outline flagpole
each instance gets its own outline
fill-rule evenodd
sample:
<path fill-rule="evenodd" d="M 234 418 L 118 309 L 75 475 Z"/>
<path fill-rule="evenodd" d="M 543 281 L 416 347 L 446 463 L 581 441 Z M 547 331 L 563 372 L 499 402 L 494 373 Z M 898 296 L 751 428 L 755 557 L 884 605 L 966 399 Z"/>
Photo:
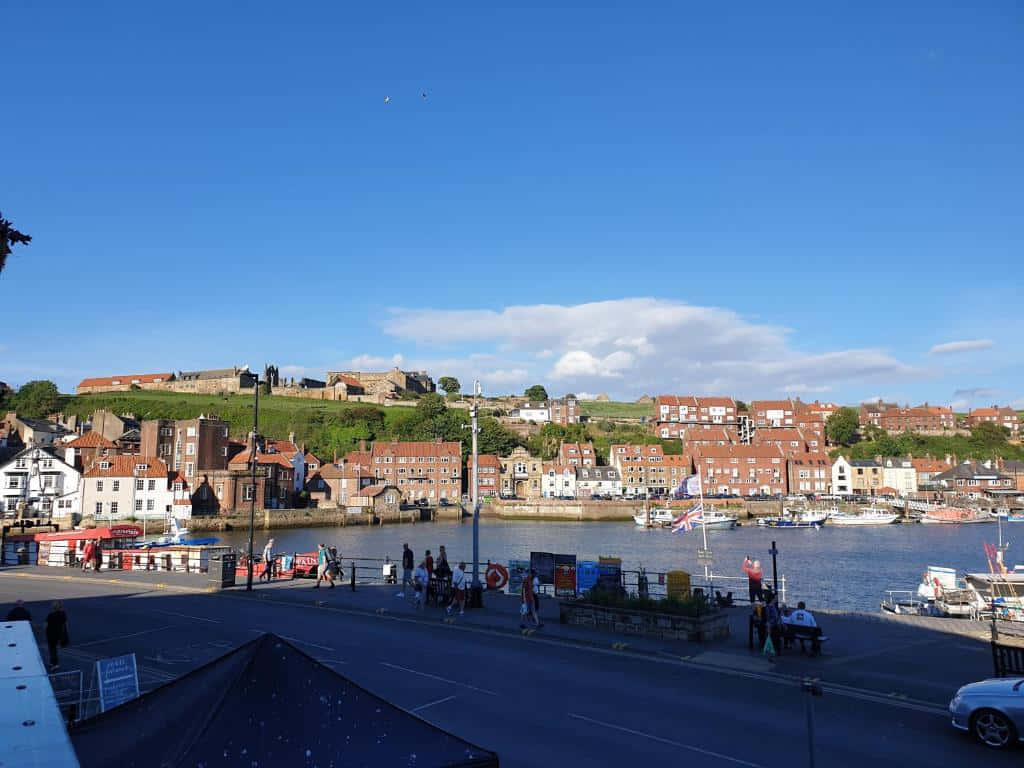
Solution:
<path fill-rule="evenodd" d="M 705 552 L 704 563 L 704 568 L 705 582 L 708 592 L 708 600 L 712 598 L 711 586 L 706 553 L 708 549 L 706 520 L 704 518 L 706 517 L 703 505 L 702 479 L 700 468 L 698 465 L 697 477 L 698 481 L 699 504 L 701 517 L 701 524 L 703 540 L 703 547 Z"/>

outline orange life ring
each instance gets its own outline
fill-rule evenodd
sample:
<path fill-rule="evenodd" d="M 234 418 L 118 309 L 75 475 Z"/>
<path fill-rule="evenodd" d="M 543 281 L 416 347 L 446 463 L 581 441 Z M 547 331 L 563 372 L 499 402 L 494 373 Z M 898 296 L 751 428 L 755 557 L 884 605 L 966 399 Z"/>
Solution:
<path fill-rule="evenodd" d="M 485 578 L 488 589 L 493 590 L 500 590 L 508 583 L 509 577 L 508 570 L 500 564 L 496 563 L 492 563 L 488 565 Z"/>

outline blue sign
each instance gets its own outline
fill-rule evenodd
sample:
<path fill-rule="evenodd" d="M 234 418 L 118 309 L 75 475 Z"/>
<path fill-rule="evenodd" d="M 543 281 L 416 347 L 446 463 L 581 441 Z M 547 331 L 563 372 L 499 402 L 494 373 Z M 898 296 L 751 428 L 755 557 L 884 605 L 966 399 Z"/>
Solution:
<path fill-rule="evenodd" d="M 99 660 L 95 663 L 98 682 L 100 703 L 100 711 L 104 712 L 139 696 L 139 686 L 135 653 Z"/>

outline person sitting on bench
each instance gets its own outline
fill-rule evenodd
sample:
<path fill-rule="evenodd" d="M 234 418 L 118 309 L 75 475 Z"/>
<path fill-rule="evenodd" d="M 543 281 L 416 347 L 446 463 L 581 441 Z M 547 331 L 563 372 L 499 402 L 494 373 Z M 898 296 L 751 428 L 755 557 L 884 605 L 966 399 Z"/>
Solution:
<path fill-rule="evenodd" d="M 787 629 L 799 627 L 808 628 L 817 628 L 816 621 L 812 613 L 806 609 L 805 602 L 799 601 L 796 609 L 783 616 L 782 621 Z M 801 648 L 804 649 L 804 638 L 799 636 L 794 638 L 792 632 L 787 632 L 786 643 L 787 647 L 791 646 L 794 639 L 799 639 L 801 643 Z"/>

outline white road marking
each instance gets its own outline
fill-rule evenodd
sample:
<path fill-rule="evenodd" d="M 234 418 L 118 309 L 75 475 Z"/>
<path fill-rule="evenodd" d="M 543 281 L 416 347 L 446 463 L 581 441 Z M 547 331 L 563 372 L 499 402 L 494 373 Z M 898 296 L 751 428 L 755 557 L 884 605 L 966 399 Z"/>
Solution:
<path fill-rule="evenodd" d="M 585 716 L 572 713 L 567 713 L 569 717 L 634 735 L 701 754 L 752 768 L 762 768 L 757 764 L 712 751 L 657 736 L 610 723 L 590 718 Z"/>
<path fill-rule="evenodd" d="M 410 711 L 414 712 L 418 712 L 424 709 L 440 704 L 450 701 L 456 698 L 455 694 L 447 697 L 430 702 L 427 703 L 414 708 Z"/>
<path fill-rule="evenodd" d="M 197 620 L 212 623 L 222 623 L 218 620 L 215 620 L 203 617 L 194 616 L 180 613 L 156 609 L 150 609 L 151 611 L 167 615 L 175 616 L 192 620 Z"/>
<path fill-rule="evenodd" d="M 317 658 L 316 661 L 322 664 L 326 665 L 339 664 L 344 665 L 348 662 L 343 660 L 337 659 L 323 659 Z"/>
<path fill-rule="evenodd" d="M 280 637 L 291 642 L 312 647 L 331 652 L 335 652 L 335 648 L 328 647 L 300 639 L 282 635 L 277 635 Z M 256 629 L 251 629 L 248 631 L 262 633 L 266 630 Z"/>
<path fill-rule="evenodd" d="M 164 626 L 150 629 L 134 633 L 95 640 L 76 644 L 79 648 L 88 646 L 117 641 L 174 628 L 171 626 Z"/>
<path fill-rule="evenodd" d="M 490 695 L 497 695 L 495 692 L 438 676 L 422 672 L 386 662 L 380 662 L 381 665 L 413 674 L 419 675 L 428 678 L 458 686 Z"/>

